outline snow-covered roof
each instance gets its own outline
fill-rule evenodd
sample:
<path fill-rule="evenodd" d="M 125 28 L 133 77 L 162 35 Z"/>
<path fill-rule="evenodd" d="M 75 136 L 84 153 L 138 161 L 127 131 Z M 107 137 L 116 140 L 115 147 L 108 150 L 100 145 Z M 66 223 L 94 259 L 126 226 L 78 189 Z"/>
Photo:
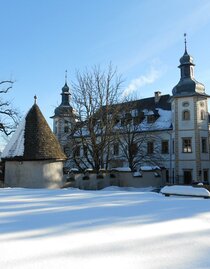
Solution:
<path fill-rule="evenodd" d="M 113 168 L 111 169 L 115 171 L 126 172 L 131 172 L 131 169 L 128 167 L 115 167 L 117 168 Z"/>
<path fill-rule="evenodd" d="M 150 166 L 144 165 L 146 166 L 141 166 L 140 169 L 142 171 L 147 171 L 160 170 L 160 167 L 158 166 Z"/>
<path fill-rule="evenodd" d="M 20 123 L 18 127 L 8 143 L 5 147 L 2 153 L 1 158 L 12 157 L 19 156 L 23 156 L 24 152 L 24 139 L 25 121 L 25 117 Z"/>

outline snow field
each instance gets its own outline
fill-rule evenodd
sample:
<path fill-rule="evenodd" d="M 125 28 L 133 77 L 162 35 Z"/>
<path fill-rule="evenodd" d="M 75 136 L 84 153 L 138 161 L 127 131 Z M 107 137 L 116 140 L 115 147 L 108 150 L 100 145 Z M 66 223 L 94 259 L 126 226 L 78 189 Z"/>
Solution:
<path fill-rule="evenodd" d="M 126 190 L 112 187 L 111 190 L 97 191 L 84 191 L 71 189 L 51 190 L 5 189 L 0 189 L 0 244 L 1 248 L 0 263 L 0 268 L 85 268 L 138 268 L 149 269 L 210 268 L 210 261 L 208 257 L 210 249 L 210 200 L 200 198 L 180 197 L 165 197 L 161 194 L 132 189 Z"/>

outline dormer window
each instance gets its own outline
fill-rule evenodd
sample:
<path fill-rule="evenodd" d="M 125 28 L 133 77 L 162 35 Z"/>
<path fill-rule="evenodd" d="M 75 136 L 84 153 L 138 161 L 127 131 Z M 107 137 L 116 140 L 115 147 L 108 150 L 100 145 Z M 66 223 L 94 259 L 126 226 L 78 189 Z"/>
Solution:
<path fill-rule="evenodd" d="M 156 119 L 155 115 L 148 115 L 147 118 L 147 122 L 150 123 L 154 123 Z"/>

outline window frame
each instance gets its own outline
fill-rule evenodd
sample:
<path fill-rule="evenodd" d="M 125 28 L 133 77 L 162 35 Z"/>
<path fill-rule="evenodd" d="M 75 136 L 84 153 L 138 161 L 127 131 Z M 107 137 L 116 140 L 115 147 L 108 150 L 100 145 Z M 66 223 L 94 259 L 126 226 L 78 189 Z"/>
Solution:
<path fill-rule="evenodd" d="M 208 153 L 208 152 L 207 138 L 206 137 L 202 137 L 201 140 L 201 152 L 204 153 Z"/>
<path fill-rule="evenodd" d="M 164 154 L 169 154 L 169 140 L 162 140 L 161 143 L 161 153 Z"/>
<path fill-rule="evenodd" d="M 154 152 L 154 142 L 152 141 L 148 141 L 147 144 L 147 154 L 153 154 Z"/>
<path fill-rule="evenodd" d="M 189 121 L 190 119 L 190 111 L 186 109 L 184 111 L 183 109 L 182 116 L 182 120 L 185 121 Z"/>
<path fill-rule="evenodd" d="M 194 152 L 192 150 L 192 138 L 190 137 L 183 137 L 182 140 L 182 152 L 185 153 L 190 153 Z"/>

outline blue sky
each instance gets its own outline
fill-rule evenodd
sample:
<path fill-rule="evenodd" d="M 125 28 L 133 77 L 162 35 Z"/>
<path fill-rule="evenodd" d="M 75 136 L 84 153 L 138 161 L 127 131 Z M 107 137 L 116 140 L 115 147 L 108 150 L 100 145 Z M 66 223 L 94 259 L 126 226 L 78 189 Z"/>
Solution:
<path fill-rule="evenodd" d="M 0 47 L 0 80 L 9 79 L 14 79 L 16 82 L 8 97 L 12 100 L 14 106 L 19 108 L 23 115 L 32 107 L 34 94 L 38 96 L 38 105 L 51 126 L 53 121 L 48 117 L 53 115 L 54 108 L 60 104 L 60 95 L 61 89 L 64 84 L 65 70 L 68 69 L 68 84 L 75 80 L 75 70 L 81 71 L 94 65 L 100 65 L 104 68 L 108 66 L 110 62 L 115 66 L 124 79 L 124 88 L 139 98 L 151 96 L 155 91 L 159 90 L 164 94 L 171 93 L 172 89 L 179 80 L 179 58 L 184 54 L 184 40 L 183 33 L 187 33 L 188 51 L 194 58 L 195 66 L 195 78 L 206 86 L 206 92 L 210 95 L 210 0 L 178 0 L 174 1 L 166 0 L 0 0 L 0 34 L 1 38 Z"/>

